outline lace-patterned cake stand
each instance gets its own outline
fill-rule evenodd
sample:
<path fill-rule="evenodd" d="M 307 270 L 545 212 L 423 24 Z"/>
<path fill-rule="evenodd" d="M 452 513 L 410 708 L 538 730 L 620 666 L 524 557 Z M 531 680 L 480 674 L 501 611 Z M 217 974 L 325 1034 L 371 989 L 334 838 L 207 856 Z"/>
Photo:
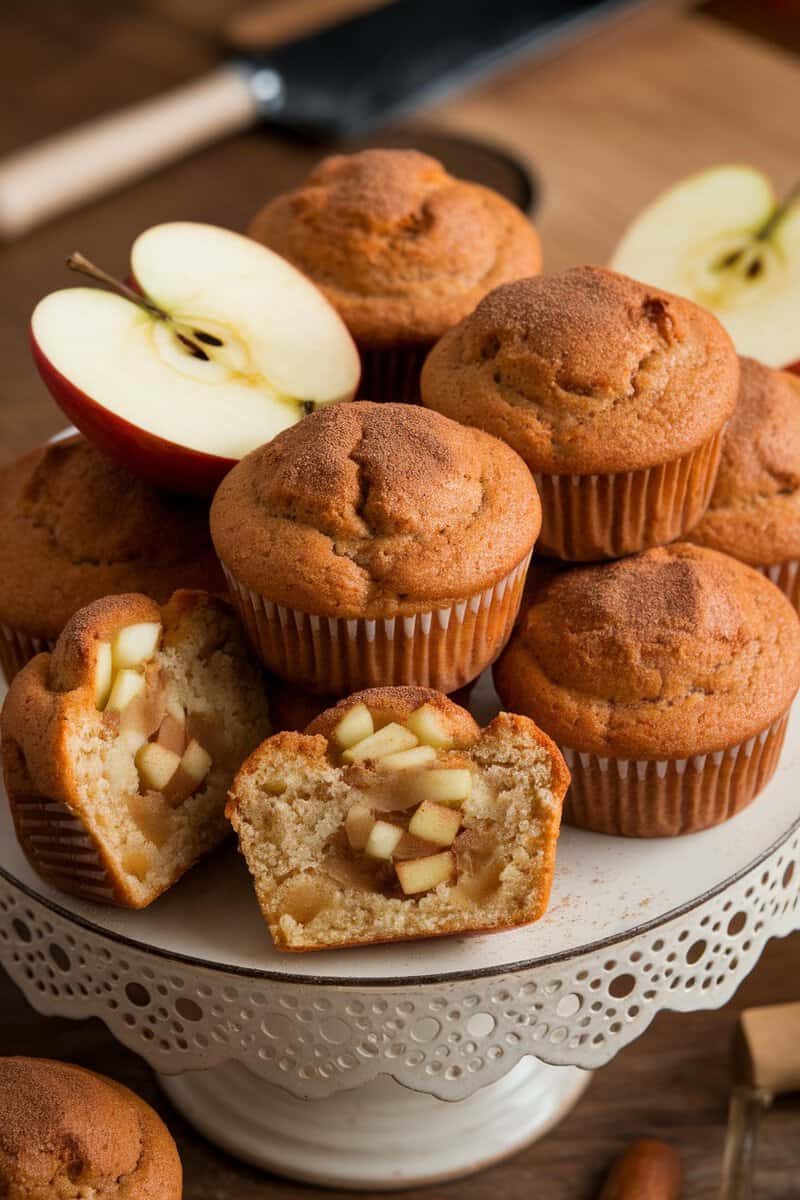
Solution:
<path fill-rule="evenodd" d="M 230 847 L 205 862 L 145 913 L 117 911 L 75 901 L 50 889 L 35 876 L 18 850 L 5 803 L 0 805 L 0 962 L 39 1012 L 81 1018 L 99 1015 L 122 1043 L 138 1052 L 157 1070 L 173 1103 L 203 1134 L 240 1158 L 298 1179 L 347 1188 L 397 1188 L 465 1175 L 503 1157 L 545 1132 L 569 1110 L 597 1069 L 646 1029 L 659 1009 L 712 1009 L 725 1003 L 755 964 L 767 939 L 800 928 L 800 714 L 794 713 L 780 769 L 764 794 L 749 809 L 718 829 L 678 840 L 631 841 L 563 830 L 553 899 L 546 917 L 531 927 L 507 933 L 297 956 L 276 954 L 260 918 L 244 866 Z M 488 681 L 480 681 L 473 706 L 482 720 L 496 703 Z"/>

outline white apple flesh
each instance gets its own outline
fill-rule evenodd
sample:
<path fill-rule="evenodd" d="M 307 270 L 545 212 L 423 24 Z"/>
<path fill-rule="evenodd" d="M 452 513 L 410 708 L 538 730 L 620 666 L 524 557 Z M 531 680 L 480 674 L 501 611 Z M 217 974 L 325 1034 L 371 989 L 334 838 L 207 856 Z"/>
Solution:
<path fill-rule="evenodd" d="M 358 354 L 344 323 L 319 290 L 283 258 L 245 236 L 209 225 L 179 222 L 152 227 L 135 240 L 131 256 L 132 273 L 143 297 L 158 311 L 150 311 L 119 294 L 90 287 L 68 288 L 45 297 L 34 310 L 31 327 L 33 354 L 42 377 L 59 405 L 90 440 L 134 472 L 165 488 L 208 494 L 236 461 L 317 407 L 354 398 L 360 371 Z"/>
<path fill-rule="evenodd" d="M 768 177 L 751 167 L 733 165 L 713 168 L 679 182 L 643 210 L 624 234 L 609 263 L 617 271 L 691 299 L 713 312 L 729 332 L 740 354 L 755 357 L 769 366 L 780 367 L 800 359 L 800 196 L 780 206 Z"/>

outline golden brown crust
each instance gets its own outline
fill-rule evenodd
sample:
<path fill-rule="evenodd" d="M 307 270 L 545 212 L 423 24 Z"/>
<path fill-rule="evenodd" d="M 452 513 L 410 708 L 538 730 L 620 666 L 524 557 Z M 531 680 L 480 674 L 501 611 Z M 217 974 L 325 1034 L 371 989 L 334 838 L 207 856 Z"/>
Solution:
<path fill-rule="evenodd" d="M 369 689 L 356 693 L 345 698 L 315 718 L 306 728 L 306 734 L 313 735 L 320 734 L 328 739 L 335 727 L 347 712 L 361 702 L 374 714 L 381 714 L 394 721 L 402 722 L 413 712 L 424 704 L 430 704 L 443 717 L 446 727 L 458 746 L 469 746 L 480 736 L 480 730 L 470 713 L 442 693 L 431 689 L 416 687 L 397 686 Z"/>
<path fill-rule="evenodd" d="M 682 542 L 611 564 L 563 572 L 538 592 L 494 670 L 496 685 L 505 705 L 528 714 L 562 746 L 595 754 L 638 759 L 681 758 L 725 749 L 761 732 L 787 710 L 800 684 L 800 623 L 789 601 L 764 576 L 730 557 Z"/>
<path fill-rule="evenodd" d="M 151 1107 L 121 1084 L 71 1064 L 32 1058 L 12 1057 L 0 1059 L 0 1194 L 12 1200 L 76 1200 L 89 1195 L 116 1200 L 180 1200 L 182 1193 L 182 1170 L 175 1143 L 163 1122 Z"/>
<path fill-rule="evenodd" d="M 722 427 L 734 409 L 739 364 L 728 334 L 711 314 L 686 300 L 601 268 L 586 266 L 549 276 L 519 280 L 496 289 L 460 325 L 446 333 L 427 358 L 422 375 L 423 404 L 504 439 L 520 453 L 532 471 L 556 474 L 592 474 L 642 469 L 677 459 L 704 443 Z"/>
<path fill-rule="evenodd" d="M 501 282 L 537 273 L 541 266 L 540 243 L 534 227 L 514 205 L 490 189 L 451 177 L 437 161 L 415 150 L 370 150 L 323 159 L 300 188 L 272 200 L 253 218 L 248 233 L 295 264 L 325 292 L 362 348 L 432 342 L 473 309 L 480 298 Z"/>
<path fill-rule="evenodd" d="M 207 503 L 154 490 L 105 457 L 81 437 L 72 437 L 33 451 L 0 470 L 0 622 L 42 638 L 55 639 L 73 612 L 105 594 L 138 591 L 164 602 L 179 586 L 225 592 L 225 583 L 210 541 Z"/>
<path fill-rule="evenodd" d="M 221 483 L 211 508 L 212 536 L 221 561 L 241 584 L 280 604 L 324 616 L 373 617 L 406 614 L 474 595 L 506 576 L 529 553 L 541 525 L 541 511 L 535 485 L 520 456 L 492 437 L 415 406 L 365 403 L 331 406 L 312 415 L 244 458 Z"/>
<path fill-rule="evenodd" d="M 725 432 L 719 471 L 708 511 L 687 539 L 729 554 L 753 565 L 772 565 L 800 558 L 800 378 L 788 372 L 775 370 L 747 358 L 742 358 L 737 406 Z"/>

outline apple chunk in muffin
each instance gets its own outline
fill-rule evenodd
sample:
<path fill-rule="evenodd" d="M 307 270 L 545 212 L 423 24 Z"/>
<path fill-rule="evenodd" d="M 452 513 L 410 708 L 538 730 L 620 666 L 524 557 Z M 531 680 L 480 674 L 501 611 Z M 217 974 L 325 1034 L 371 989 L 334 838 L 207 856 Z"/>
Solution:
<path fill-rule="evenodd" d="M 315 719 L 303 734 L 286 732 L 271 737 L 253 753 L 234 779 L 227 810 L 251 873 L 263 915 L 278 949 L 300 951 L 511 927 L 535 920 L 546 910 L 552 880 L 562 801 L 570 777 L 555 745 L 527 718 L 502 713 L 481 731 L 468 713 L 441 694 L 423 688 L 378 688 L 352 696 Z"/>
<path fill-rule="evenodd" d="M 81 609 L 67 624 L 52 653 L 35 657 L 13 680 L 2 716 L 3 764 L 10 805 L 21 846 L 39 874 L 60 889 L 93 900 L 140 908 L 151 902 L 229 831 L 224 815 L 226 790 L 242 761 L 268 731 L 266 702 L 258 669 L 251 663 L 236 616 L 226 602 L 202 592 L 177 592 L 163 609 L 138 593 L 106 598 Z"/>

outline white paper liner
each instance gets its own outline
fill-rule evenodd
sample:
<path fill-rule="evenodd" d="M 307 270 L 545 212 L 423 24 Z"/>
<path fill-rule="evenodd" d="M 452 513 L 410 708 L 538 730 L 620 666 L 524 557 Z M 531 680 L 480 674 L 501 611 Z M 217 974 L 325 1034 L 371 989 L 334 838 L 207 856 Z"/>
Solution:
<path fill-rule="evenodd" d="M 0 622 L 0 666 L 7 683 L 10 684 L 15 675 L 29 661 L 39 653 L 52 650 L 55 644 L 54 640 L 35 637 Z"/>
<path fill-rule="evenodd" d="M 325 694 L 341 696 L 366 687 L 410 684 L 452 692 L 474 679 L 500 653 L 509 638 L 520 604 L 530 553 L 507 576 L 485 590 L 447 607 L 406 616 L 373 619 L 324 617 L 279 605 L 239 583 L 223 564 L 233 598 L 254 647 L 268 669 L 285 680 Z"/>
<path fill-rule="evenodd" d="M 760 572 L 768 577 L 789 599 L 797 610 L 800 611 L 800 559 L 793 559 L 783 563 L 761 566 L 757 568 Z"/>
<path fill-rule="evenodd" d="M 534 474 L 542 503 L 543 524 L 537 547 L 539 554 L 571 561 L 589 561 L 620 557 L 676 540 L 700 521 L 708 506 L 718 470 L 723 430 L 682 458 L 647 469 L 611 474 L 570 475 Z"/>
<path fill-rule="evenodd" d="M 696 831 L 721 823 L 749 804 L 765 786 L 777 766 L 786 730 L 788 712 L 754 737 L 724 750 L 679 759 L 657 760 L 630 760 L 596 755 L 560 746 L 573 779 L 565 803 L 564 819 L 569 823 L 596 832 L 636 837 L 672 836 Z"/>

